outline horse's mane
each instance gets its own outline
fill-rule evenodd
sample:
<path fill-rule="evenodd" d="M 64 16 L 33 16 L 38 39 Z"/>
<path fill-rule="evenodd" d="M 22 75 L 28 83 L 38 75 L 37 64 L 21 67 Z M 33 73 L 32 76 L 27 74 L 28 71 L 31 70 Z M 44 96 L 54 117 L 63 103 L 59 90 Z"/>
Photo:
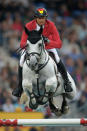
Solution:
<path fill-rule="evenodd" d="M 30 31 L 30 36 L 29 34 L 28 39 L 32 44 L 36 44 L 41 38 L 41 35 L 36 31 L 34 29 L 31 33 Z"/>

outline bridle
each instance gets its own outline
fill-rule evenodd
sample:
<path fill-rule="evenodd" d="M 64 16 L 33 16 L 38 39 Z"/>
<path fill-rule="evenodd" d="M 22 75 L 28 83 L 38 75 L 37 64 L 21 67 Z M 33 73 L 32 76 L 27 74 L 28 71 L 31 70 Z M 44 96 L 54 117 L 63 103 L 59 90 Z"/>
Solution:
<path fill-rule="evenodd" d="M 42 41 L 40 53 L 34 52 L 28 53 L 26 49 L 26 63 L 29 68 L 30 68 L 28 62 L 29 61 L 31 56 L 35 56 L 38 62 L 39 63 L 40 62 L 43 51 L 44 51 L 45 55 L 45 62 L 43 64 L 38 64 L 38 69 L 34 71 L 37 73 L 38 72 L 46 66 L 49 60 L 49 57 L 46 52 L 44 48 L 44 41 L 42 37 Z M 38 55 L 38 59 L 37 57 Z"/>

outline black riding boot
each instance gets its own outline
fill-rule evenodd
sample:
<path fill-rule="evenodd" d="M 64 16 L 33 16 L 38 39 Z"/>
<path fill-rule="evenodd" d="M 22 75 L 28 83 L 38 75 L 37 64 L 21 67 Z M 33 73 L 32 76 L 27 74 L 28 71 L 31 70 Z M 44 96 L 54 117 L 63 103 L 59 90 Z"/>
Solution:
<path fill-rule="evenodd" d="M 65 69 L 64 65 L 61 60 L 59 61 L 61 62 L 57 63 L 58 70 L 61 74 L 64 81 L 64 86 L 65 92 L 71 92 L 72 90 L 71 83 L 68 78 L 66 69 Z"/>
<path fill-rule="evenodd" d="M 18 78 L 19 82 L 18 83 L 18 87 L 13 90 L 12 95 L 16 96 L 17 97 L 21 97 L 22 91 L 23 93 L 22 82 L 22 67 L 19 66 L 18 69 Z"/>

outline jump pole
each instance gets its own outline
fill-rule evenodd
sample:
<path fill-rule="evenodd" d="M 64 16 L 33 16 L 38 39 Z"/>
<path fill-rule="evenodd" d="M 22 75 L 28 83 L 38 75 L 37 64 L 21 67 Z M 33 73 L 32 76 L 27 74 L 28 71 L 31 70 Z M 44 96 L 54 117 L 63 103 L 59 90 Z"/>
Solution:
<path fill-rule="evenodd" d="M 0 119 L 0 126 L 61 126 L 59 127 L 64 126 L 79 126 L 84 125 L 82 126 L 87 126 L 87 119 L 81 118 L 83 119 Z"/>

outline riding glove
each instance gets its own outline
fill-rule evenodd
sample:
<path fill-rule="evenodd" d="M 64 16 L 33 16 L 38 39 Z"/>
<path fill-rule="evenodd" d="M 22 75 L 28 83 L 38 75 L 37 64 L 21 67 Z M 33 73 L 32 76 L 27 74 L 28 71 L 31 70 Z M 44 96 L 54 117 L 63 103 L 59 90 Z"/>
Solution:
<path fill-rule="evenodd" d="M 50 41 L 47 37 L 43 36 L 43 38 L 44 42 L 49 43 Z"/>

